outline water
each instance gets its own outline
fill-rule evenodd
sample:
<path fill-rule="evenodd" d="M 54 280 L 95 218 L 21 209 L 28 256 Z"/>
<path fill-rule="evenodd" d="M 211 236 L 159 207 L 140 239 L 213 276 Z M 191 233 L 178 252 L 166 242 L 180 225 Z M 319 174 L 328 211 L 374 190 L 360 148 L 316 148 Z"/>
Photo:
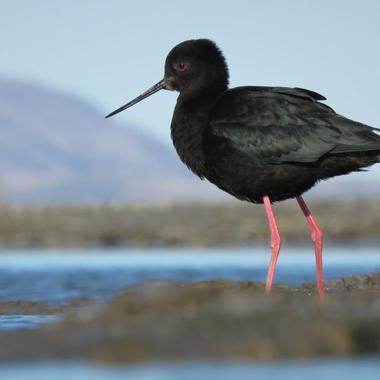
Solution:
<path fill-rule="evenodd" d="M 56 304 L 63 303 L 76 298 L 86 298 L 92 300 L 106 299 L 111 297 L 132 285 L 154 281 L 175 281 L 180 282 L 216 279 L 265 281 L 267 267 L 269 260 L 269 251 L 267 247 L 254 247 L 256 248 L 204 249 L 132 249 L 63 250 L 35 251 L 31 250 L 19 251 L 0 251 L 0 302 L 15 300 L 40 301 Z M 373 247 L 350 247 L 328 247 L 324 258 L 325 278 L 330 279 L 351 275 L 370 274 L 380 271 L 380 251 Z M 293 285 L 315 281 L 315 266 L 312 248 L 288 248 L 281 251 L 275 282 Z"/>
<path fill-rule="evenodd" d="M 285 361 L 265 363 L 220 363 L 216 362 L 204 363 L 163 363 L 118 367 L 92 365 L 83 363 L 67 363 L 63 362 L 0 364 L 0 378 L 8 380 L 26 379 L 31 380 L 65 380 L 69 378 L 84 380 L 122 380 L 126 379 L 141 380 L 209 380 L 213 379 L 224 380 L 280 380 L 284 379 L 301 380 L 319 380 L 323 379 L 346 380 L 356 379 L 378 380 L 380 371 L 380 360 L 376 358 L 365 358 L 363 359 L 341 359 L 294 361 Z"/>
<path fill-rule="evenodd" d="M 28 330 L 35 328 L 45 323 L 56 321 L 58 318 L 57 316 L 35 315 L 20 315 L 14 314 L 16 315 L 0 315 L 0 331 Z"/>
<path fill-rule="evenodd" d="M 15 300 L 41 301 L 53 304 L 62 304 L 76 298 L 98 300 L 110 298 L 132 285 L 154 281 L 192 281 L 218 279 L 264 281 L 269 259 L 268 247 L 232 249 L 162 249 L 58 250 L 40 251 L 34 250 L 0 251 L 0 302 Z M 340 359 L 309 361 L 286 361 L 266 363 L 157 363 L 123 367 L 113 366 L 103 366 L 74 362 L 14 363 L 0 364 L 0 379 L 57 380 L 71 378 L 86 380 L 115 380 L 128 378 L 136 380 L 206 380 L 258 379 L 269 380 L 289 378 L 296 380 L 331 378 L 338 380 L 365 378 L 369 380 L 378 379 L 380 371 L 380 361 L 376 358 Z M 380 251 L 373 247 L 327 247 L 324 261 L 326 279 L 350 275 L 369 274 L 380 271 Z M 311 248 L 287 248 L 282 251 L 276 276 L 276 282 L 293 285 L 315 281 L 314 256 Z M 7 331 L 33 328 L 54 320 L 55 316 L 27 315 L 0 315 L 0 330 Z"/>
<path fill-rule="evenodd" d="M 194 249 L 106 249 L 84 250 L 6 250 L 0 251 L 0 302 L 19 300 L 28 301 L 41 301 L 54 306 L 66 303 L 73 299 L 84 298 L 91 300 L 109 299 L 132 285 L 156 281 L 167 281 L 178 282 L 216 279 L 265 281 L 269 255 L 268 247 L 254 247 L 256 248 Z M 351 275 L 368 274 L 380 271 L 380 254 L 376 254 L 376 247 L 329 247 L 325 256 L 325 278 L 328 279 Z M 314 257 L 312 248 L 286 248 L 281 253 L 275 282 L 293 285 L 315 281 Z M 27 329 L 37 327 L 46 322 L 51 322 L 54 318 L 38 315 L 9 315 L 0 317 L 0 331 Z"/>

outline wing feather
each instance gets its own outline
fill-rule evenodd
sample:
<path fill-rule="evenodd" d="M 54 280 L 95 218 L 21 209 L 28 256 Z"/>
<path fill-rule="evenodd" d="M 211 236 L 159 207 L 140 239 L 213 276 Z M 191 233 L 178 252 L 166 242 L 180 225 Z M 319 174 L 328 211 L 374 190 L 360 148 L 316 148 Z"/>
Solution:
<path fill-rule="evenodd" d="M 333 154 L 374 150 L 380 149 L 380 138 L 373 132 L 373 128 L 350 120 L 336 114 L 332 109 L 317 101 L 323 96 L 308 90 L 287 88 L 241 87 L 228 91 L 217 103 L 213 111 L 213 115 L 208 132 L 210 136 L 225 141 L 233 151 L 262 161 L 267 164 L 280 164 L 286 162 L 308 163 L 317 161 L 326 154 Z"/>

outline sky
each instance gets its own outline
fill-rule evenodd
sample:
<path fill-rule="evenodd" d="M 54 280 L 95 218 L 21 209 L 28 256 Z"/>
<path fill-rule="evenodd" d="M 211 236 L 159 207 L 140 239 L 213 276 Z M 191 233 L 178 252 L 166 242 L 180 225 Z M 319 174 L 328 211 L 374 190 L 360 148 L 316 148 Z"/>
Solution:
<path fill-rule="evenodd" d="M 71 94 L 95 106 L 101 114 L 107 114 L 163 78 L 164 60 L 170 49 L 183 40 L 194 38 L 209 38 L 214 40 L 224 52 L 230 68 L 231 86 L 254 85 L 299 86 L 319 92 L 328 97 L 328 103 L 340 114 L 380 128 L 379 90 L 380 86 L 380 21 L 380 0 L 321 0 L 317 1 L 291 0 L 178 1 L 128 0 L 32 0 L 0 0 L 0 41 L 1 45 L 0 77 L 36 83 L 56 91 Z M 170 121 L 177 93 L 162 91 L 115 117 L 120 124 L 136 126 L 170 145 Z"/>

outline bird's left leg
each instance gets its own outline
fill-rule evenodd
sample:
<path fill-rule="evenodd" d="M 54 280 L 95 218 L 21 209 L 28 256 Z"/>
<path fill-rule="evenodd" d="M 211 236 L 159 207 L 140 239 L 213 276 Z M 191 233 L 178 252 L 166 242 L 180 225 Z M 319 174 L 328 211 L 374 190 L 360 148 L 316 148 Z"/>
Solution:
<path fill-rule="evenodd" d="M 311 229 L 311 238 L 313 242 L 315 249 L 316 266 L 317 274 L 317 284 L 319 296 L 319 300 L 323 300 L 324 296 L 323 270 L 322 259 L 323 237 L 323 233 L 314 218 L 307 206 L 304 200 L 301 196 L 296 197 L 296 198 L 306 218 Z"/>
<path fill-rule="evenodd" d="M 263 201 L 265 209 L 269 224 L 271 235 L 271 243 L 272 253 L 268 270 L 267 278 L 265 288 L 265 292 L 270 292 L 272 288 L 273 280 L 277 262 L 281 246 L 281 236 L 280 236 L 276 221 L 275 216 L 270 198 L 268 196 L 264 196 Z"/>

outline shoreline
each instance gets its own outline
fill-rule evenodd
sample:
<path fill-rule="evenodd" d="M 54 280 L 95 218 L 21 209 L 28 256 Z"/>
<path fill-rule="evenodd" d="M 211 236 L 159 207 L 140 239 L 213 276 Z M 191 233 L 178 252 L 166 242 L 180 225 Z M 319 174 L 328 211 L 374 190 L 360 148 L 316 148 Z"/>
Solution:
<path fill-rule="evenodd" d="M 152 284 L 134 287 L 109 301 L 97 302 L 72 308 L 63 313 L 61 320 L 31 331 L 0 333 L 0 360 L 77 359 L 108 363 L 125 363 L 146 362 L 159 360 L 172 361 L 204 359 L 209 360 L 271 360 L 380 354 L 380 272 L 372 276 L 353 276 L 326 282 L 326 300 L 322 303 L 318 302 L 315 286 L 309 283 L 296 287 L 277 285 L 269 296 L 263 292 L 263 284 L 249 281 L 208 281 L 174 284 Z"/>

